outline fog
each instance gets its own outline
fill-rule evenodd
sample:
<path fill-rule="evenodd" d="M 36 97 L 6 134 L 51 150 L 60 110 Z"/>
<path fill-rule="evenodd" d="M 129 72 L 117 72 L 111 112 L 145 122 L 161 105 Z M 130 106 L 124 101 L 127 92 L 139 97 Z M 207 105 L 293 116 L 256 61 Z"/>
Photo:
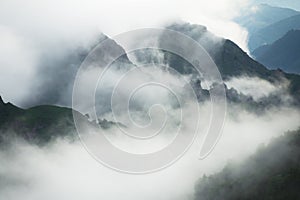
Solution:
<path fill-rule="evenodd" d="M 109 0 L 96 1 L 92 0 L 86 1 L 38 1 L 33 0 L 22 2 L 13 0 L 0 2 L 0 40 L 1 44 L 0 51 L 2 55 L 0 59 L 1 81 L 0 92 L 4 99 L 14 103 L 19 106 L 26 107 L 38 104 L 54 104 L 65 105 L 69 102 L 58 92 L 53 89 L 64 90 L 68 82 L 72 82 L 72 74 L 77 70 L 76 66 L 80 64 L 80 55 L 91 47 L 102 32 L 111 37 L 117 34 L 134 29 L 149 27 L 162 27 L 172 22 L 182 20 L 207 26 L 209 30 L 219 36 L 231 39 L 246 51 L 247 32 L 231 20 L 239 13 L 240 9 L 247 5 L 248 0 L 204 1 L 154 1 L 145 0 L 141 1 L 131 0 L 123 1 Z M 58 83 L 54 77 L 64 81 Z M 51 97 L 43 98 L 47 92 Z"/>
<path fill-rule="evenodd" d="M 31 42 L 21 37 L 13 31 L 5 27 L 0 25 L 0 35 L 1 45 L 0 52 L 1 56 L 0 61 L 0 68 L 1 72 L 0 77 L 0 93 L 8 99 L 14 100 L 18 104 L 20 104 L 20 100 L 26 98 L 28 94 L 28 90 L 32 83 L 28 80 L 32 80 L 35 74 L 35 66 L 37 61 L 36 54 L 33 48 Z M 17 93 L 15 89 L 19 89 Z M 15 58 L 18 57 L 18 59 Z"/>
<path fill-rule="evenodd" d="M 15 199 L 31 200 L 40 199 L 75 199 L 84 199 L 167 200 L 189 200 L 193 198 L 195 182 L 204 174 L 210 174 L 220 171 L 229 160 L 241 161 L 253 153 L 261 143 L 268 143 L 272 138 L 299 127 L 300 110 L 288 104 L 292 97 L 286 92 L 289 85 L 288 81 L 284 80 L 274 83 L 254 77 L 233 77 L 225 82 L 227 86 L 258 101 L 263 98 L 278 96 L 287 104 L 281 105 L 270 105 L 258 114 L 245 109 L 242 105 L 232 103 L 228 105 L 222 134 L 214 150 L 204 159 L 199 159 L 202 145 L 209 125 L 212 102 L 197 102 L 189 84 L 192 79 L 192 75 L 183 75 L 169 69 L 152 66 L 136 66 L 128 60 L 126 64 L 122 63 L 122 68 L 116 63 L 99 83 L 96 89 L 96 108 L 98 116 L 93 116 L 92 105 L 88 104 L 83 107 L 74 107 L 92 120 L 107 119 L 122 124 L 102 131 L 113 145 L 127 152 L 141 154 L 157 151 L 169 145 L 180 129 L 189 133 L 194 131 L 199 114 L 199 134 L 190 149 L 176 162 L 162 170 L 147 174 L 134 175 L 115 171 L 99 163 L 83 145 L 83 141 L 60 138 L 44 146 L 39 146 L 26 142 L 20 138 L 10 141 L 9 145 L 0 147 L 0 200 Z M 184 21 L 205 25 L 214 35 L 231 39 L 247 52 L 247 31 L 231 20 L 251 1 L 246 0 L 204 1 L 167 1 L 133 0 L 119 1 L 113 0 L 89 1 L 39 1 L 31 0 L 24 2 L 12 0 L 0 2 L 0 94 L 5 100 L 22 107 L 44 104 L 71 106 L 73 83 L 79 66 L 92 47 L 107 36 L 111 37 L 122 32 L 144 27 L 164 27 L 176 22 Z M 123 133 L 122 127 L 132 134 L 148 136 L 156 132 L 163 133 L 157 138 L 135 141 Z M 86 80 L 96 80 L 100 70 L 90 69 L 84 73 Z M 221 45 L 223 40 L 206 32 L 201 41 L 205 42 L 208 38 Z M 140 86 L 147 82 L 161 82 L 164 87 L 153 84 L 138 90 L 133 86 Z M 163 59 L 162 52 L 153 51 L 149 59 Z M 123 107 L 129 94 L 133 97 L 127 108 Z M 92 87 L 88 81 L 80 87 L 84 89 Z M 191 32 L 197 36 L 197 30 L 202 27 L 192 27 Z M 88 139 L 98 142 L 96 136 L 88 135 Z M 124 72 L 131 73 L 124 78 Z M 110 100 L 115 91 L 114 101 Z M 135 60 L 140 61 L 137 54 Z"/>
<path fill-rule="evenodd" d="M 250 96 L 256 101 L 260 100 L 262 98 L 267 97 L 273 94 L 274 95 L 278 96 L 286 101 L 287 101 L 291 98 L 289 94 L 287 92 L 289 85 L 289 81 L 283 78 L 274 83 L 272 83 L 268 81 L 257 77 L 242 76 L 240 77 L 233 77 L 226 81 L 225 82 L 228 88 L 233 88 L 237 90 L 240 93 Z"/>
<path fill-rule="evenodd" d="M 12 142 L 11 148 L 1 149 L 0 154 L 1 165 L 0 166 L 0 199 L 59 199 L 133 199 L 192 199 L 194 184 L 196 180 L 204 174 L 210 174 L 221 170 L 228 160 L 241 160 L 254 153 L 258 145 L 262 143 L 268 143 L 269 139 L 282 134 L 287 130 L 292 130 L 298 128 L 300 114 L 299 110 L 292 108 L 275 108 L 271 109 L 259 116 L 255 114 L 244 111 L 238 106 L 228 107 L 228 113 L 222 136 L 214 150 L 210 155 L 203 160 L 199 160 L 199 156 L 201 135 L 188 152 L 178 161 L 166 169 L 151 174 L 135 175 L 130 175 L 114 171 L 104 166 L 92 158 L 79 141 L 71 142 L 63 139 L 59 139 L 55 142 L 43 147 L 38 147 L 34 145 L 30 145 L 24 141 L 20 140 Z M 206 105 L 202 105 L 200 109 L 205 109 Z"/>
<path fill-rule="evenodd" d="M 193 198 L 195 182 L 204 174 L 208 175 L 220 171 L 229 160 L 241 161 L 254 153 L 260 144 L 269 142 L 271 138 L 281 135 L 286 131 L 297 129 L 299 125 L 300 112 L 298 108 L 290 106 L 272 106 L 258 114 L 244 109 L 240 104 L 228 104 L 226 119 L 221 137 L 214 149 L 208 156 L 201 160 L 199 159 L 201 147 L 206 132 L 209 127 L 209 114 L 211 107 L 211 102 L 196 102 L 184 86 L 191 81 L 191 76 L 183 75 L 154 66 L 142 66 L 135 68 L 131 65 L 127 68 L 118 69 L 116 64 L 106 74 L 98 86 L 98 92 L 103 95 L 97 108 L 101 111 L 98 116 L 123 123 L 130 134 L 139 134 L 141 129 L 135 129 L 135 124 L 130 124 L 127 111 L 119 108 L 116 119 L 112 115 L 110 107 L 113 87 L 118 84 L 120 91 L 116 93 L 120 95 L 114 105 L 121 105 L 132 87 L 148 81 L 158 81 L 171 88 L 175 91 L 176 96 L 183 96 L 186 103 L 178 106 L 174 98 L 165 88 L 156 86 L 144 87 L 133 96 L 131 110 L 132 120 L 141 125 L 147 125 L 150 116 L 152 120 L 150 125 L 155 125 L 146 128 L 144 134 L 155 131 L 157 127 L 161 127 L 166 114 L 169 120 L 160 135 L 150 140 L 134 140 L 124 134 L 120 127 L 113 127 L 103 132 L 113 145 L 127 152 L 138 154 L 145 154 L 157 151 L 167 146 L 177 133 L 178 124 L 185 127 L 184 131 L 193 131 L 196 119 L 195 107 L 199 105 L 200 125 L 197 139 L 186 153 L 176 162 L 164 169 L 148 174 L 133 175 L 113 170 L 98 162 L 82 144 L 83 141 L 72 141 L 61 138 L 42 147 L 30 144 L 21 139 L 12 141 L 8 148 L 1 148 L 0 153 L 0 199 L 26 199 L 30 200 L 41 199 L 108 199 L 156 199 L 160 200 L 183 199 L 189 200 Z M 237 88 L 239 92 L 255 97 L 259 100 L 260 96 L 267 97 L 276 93 L 280 84 L 285 89 L 285 82 L 271 83 L 256 77 L 239 77 L 229 80 L 228 85 Z M 92 68 L 90 72 L 85 71 L 88 80 L 98 76 Z M 151 105 L 161 104 L 165 110 L 151 110 Z M 91 135 L 89 139 L 93 140 L 97 145 L 97 137 Z M 262 93 L 255 93 L 254 88 L 260 88 Z M 89 88 L 88 82 L 82 88 Z M 179 110 L 184 114 L 180 119 Z M 123 78 L 125 72 L 130 73 Z M 108 98 L 105 101 L 105 94 Z"/>

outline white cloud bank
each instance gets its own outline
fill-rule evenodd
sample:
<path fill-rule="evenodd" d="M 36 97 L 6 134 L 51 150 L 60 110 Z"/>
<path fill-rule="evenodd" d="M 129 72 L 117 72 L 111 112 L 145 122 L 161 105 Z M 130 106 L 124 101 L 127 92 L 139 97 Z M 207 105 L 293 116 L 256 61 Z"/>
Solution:
<path fill-rule="evenodd" d="M 0 88 L 1 94 L 7 100 L 20 105 L 26 93 L 33 89 L 29 86 L 32 84 L 39 85 L 38 81 L 32 83 L 32 73 L 39 71 L 47 71 L 48 62 L 55 62 L 57 54 L 62 55 L 75 49 L 79 46 L 88 46 L 95 36 L 102 32 L 110 36 L 134 29 L 138 28 L 153 27 L 161 27 L 173 21 L 182 20 L 207 26 L 209 30 L 219 35 L 232 40 L 242 47 L 247 52 L 246 46 L 247 32 L 236 24 L 230 20 L 238 14 L 241 8 L 247 5 L 248 0 L 213 0 L 209 1 L 205 0 L 190 0 L 186 1 L 180 0 L 173 1 L 163 0 L 103 0 L 99 1 L 93 0 L 82 1 L 78 0 L 73 1 L 69 0 L 55 1 L 51 0 L 40 1 L 32 0 L 26 1 L 8 0 L 0 1 L 0 26 L 1 44 L 0 49 L 1 55 L 0 59 L 1 71 L 1 83 L 8 79 L 8 81 L 15 79 L 15 83 L 1 84 Z"/>
<path fill-rule="evenodd" d="M 236 107 L 230 109 L 224 129 L 223 135 L 215 149 L 205 160 L 198 160 L 200 146 L 196 144 L 188 151 L 186 155 L 173 165 L 165 170 L 156 173 L 144 175 L 132 175 L 120 173 L 105 167 L 94 160 L 84 149 L 79 142 L 71 143 L 61 140 L 48 147 L 40 148 L 21 142 L 17 142 L 10 150 L 0 151 L 0 199 L 27 200 L 34 200 L 41 199 L 50 200 L 54 199 L 58 200 L 69 199 L 77 200 L 84 199 L 94 200 L 98 199 L 115 200 L 115 199 L 134 200 L 142 199 L 149 200 L 155 199 L 160 200 L 183 199 L 185 200 L 192 199 L 194 184 L 199 177 L 204 174 L 210 174 L 220 170 L 229 159 L 242 159 L 254 152 L 259 144 L 268 142 L 270 138 L 281 135 L 284 131 L 289 130 L 296 129 L 299 125 L 298 121 L 300 114 L 297 109 L 289 108 L 272 109 L 265 113 L 258 116 L 255 114 L 240 110 L 241 109 Z"/>
<path fill-rule="evenodd" d="M 289 81 L 285 79 L 280 80 L 276 83 L 272 83 L 266 80 L 255 77 L 241 76 L 243 77 L 234 77 L 225 82 L 228 88 L 232 88 L 236 89 L 239 93 L 250 96 L 256 101 L 260 99 L 265 97 L 269 97 L 271 95 L 276 95 L 288 100 L 291 98 L 287 92 L 285 91 L 288 91 Z"/>

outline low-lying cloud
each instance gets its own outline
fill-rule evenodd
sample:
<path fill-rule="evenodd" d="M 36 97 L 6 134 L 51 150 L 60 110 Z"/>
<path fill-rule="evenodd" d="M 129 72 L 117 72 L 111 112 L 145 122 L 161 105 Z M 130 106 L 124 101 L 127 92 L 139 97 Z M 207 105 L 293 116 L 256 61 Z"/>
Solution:
<path fill-rule="evenodd" d="M 47 1 L 39 2 L 34 0 L 23 2 L 13 0 L 0 2 L 0 25 L 1 43 L 0 52 L 4 52 L 0 59 L 1 73 L 6 84 L 1 84 L 1 95 L 8 101 L 24 107 L 40 104 L 66 104 L 67 100 L 59 103 L 60 97 L 57 91 L 52 91 L 51 87 L 62 91 L 67 83 L 73 80 L 68 78 L 78 69 L 74 66 L 81 48 L 88 49 L 99 36 L 101 32 L 110 36 L 134 29 L 149 27 L 162 27 L 171 22 L 182 20 L 207 26 L 209 30 L 220 36 L 231 39 L 247 51 L 245 39 L 247 34 L 244 29 L 230 20 L 237 15 L 242 7 L 246 6 L 248 1 L 241 0 L 211 1 L 196 1 L 192 0 L 186 1 L 151 1 L 147 0 L 139 1 L 135 0 L 121 1 L 96 1 L 92 0 L 86 1 Z M 46 92 L 51 93 L 52 99 L 42 99 Z M 66 80 L 59 84 L 54 77 Z M 70 70 L 70 74 L 63 73 Z M 12 84 L 13 80 L 19 80 Z M 35 77 L 33 81 L 32 73 Z M 32 94 L 33 90 L 37 94 Z"/>
<path fill-rule="evenodd" d="M 170 199 L 191 199 L 193 195 L 193 190 L 195 181 L 204 174 L 210 174 L 222 169 L 229 159 L 236 160 L 241 160 L 254 153 L 258 145 L 262 143 L 267 143 L 273 137 L 280 135 L 289 130 L 297 129 L 299 125 L 298 121 L 300 114 L 299 109 L 284 107 L 270 109 L 263 114 L 258 115 L 245 111 L 238 106 L 229 106 L 228 113 L 222 136 L 214 150 L 208 157 L 203 160 L 198 159 L 200 148 L 201 136 L 187 153 L 178 161 L 167 169 L 155 173 L 142 175 L 132 175 L 120 173 L 105 167 L 92 158 L 85 150 L 79 141 L 71 142 L 61 139 L 54 143 L 44 147 L 38 147 L 27 143 L 23 141 L 14 142 L 11 148 L 0 150 L 1 163 L 0 168 L 0 199 L 25 199 L 31 200 L 43 198 L 44 199 L 103 199 L 159 199 L 163 200 Z M 202 105 L 202 109 L 207 109 L 205 105 Z"/>
<path fill-rule="evenodd" d="M 232 88 L 236 89 L 238 92 L 248 96 L 250 96 L 256 101 L 260 100 L 259 99 L 268 97 L 271 95 L 276 95 L 286 99 L 287 101 L 290 97 L 291 98 L 287 92 L 289 84 L 288 80 L 283 79 L 280 81 L 273 83 L 270 82 L 266 80 L 256 77 L 242 76 L 244 77 L 234 77 L 226 81 L 225 82 L 225 83 L 229 89 Z"/>

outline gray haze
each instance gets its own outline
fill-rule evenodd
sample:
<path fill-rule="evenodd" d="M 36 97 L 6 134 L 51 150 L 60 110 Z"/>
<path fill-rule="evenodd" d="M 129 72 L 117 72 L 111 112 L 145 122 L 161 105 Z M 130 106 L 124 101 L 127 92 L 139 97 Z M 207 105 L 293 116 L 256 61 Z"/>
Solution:
<path fill-rule="evenodd" d="M 192 199 L 194 183 L 202 174 L 210 174 L 220 170 L 227 163 L 228 159 L 236 160 L 240 160 L 253 153 L 259 144 L 268 142 L 270 138 L 280 135 L 286 130 L 296 129 L 299 125 L 298 121 L 300 114 L 297 109 L 291 108 L 274 108 L 260 116 L 244 111 L 238 106 L 236 107 L 230 107 L 222 136 L 214 151 L 204 160 L 198 160 L 199 150 L 199 144 L 197 141 L 183 158 L 170 167 L 162 171 L 156 173 L 145 175 L 130 175 L 120 173 L 105 167 L 96 161 L 88 154 L 80 143 L 76 142 L 69 142 L 65 140 L 59 140 L 51 145 L 41 148 L 21 141 L 16 142 L 8 149 L 0 151 L 0 157 L 1 161 L 0 170 L 0 199 L 22 199 L 26 200 L 43 199 L 102 199 L 157 199 L 161 200 L 176 199 Z M 201 109 L 207 109 L 204 105 Z"/>

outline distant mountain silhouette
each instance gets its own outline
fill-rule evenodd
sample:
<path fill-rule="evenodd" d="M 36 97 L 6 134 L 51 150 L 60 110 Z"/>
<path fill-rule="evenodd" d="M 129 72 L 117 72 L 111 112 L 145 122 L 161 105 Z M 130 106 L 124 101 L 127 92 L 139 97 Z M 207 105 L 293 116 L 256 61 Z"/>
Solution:
<path fill-rule="evenodd" d="M 300 30 L 291 30 L 281 38 L 270 45 L 265 45 L 256 49 L 252 53 L 256 60 L 268 67 L 274 69 L 280 68 L 286 72 L 295 73 L 300 73 Z"/>
<path fill-rule="evenodd" d="M 254 33 L 250 35 L 249 40 L 249 49 L 252 51 L 257 48 L 263 45 L 271 44 L 282 37 L 289 31 L 295 29 L 300 29 L 300 14 L 298 15 L 287 18 L 261 29 Z"/>
<path fill-rule="evenodd" d="M 300 11 L 300 6 L 299 1 L 295 0 L 254 0 L 254 2 L 259 3 L 263 3 L 268 4 L 272 6 L 282 7 L 287 8 L 289 8 Z"/>
<path fill-rule="evenodd" d="M 286 8 L 282 8 L 270 6 L 266 4 L 261 4 L 257 5 L 253 5 L 242 12 L 241 16 L 237 17 L 235 20 L 237 23 L 244 27 L 249 31 L 250 35 L 254 34 L 257 31 L 267 26 L 277 22 L 284 19 L 300 14 L 300 12 L 290 9 Z"/>

